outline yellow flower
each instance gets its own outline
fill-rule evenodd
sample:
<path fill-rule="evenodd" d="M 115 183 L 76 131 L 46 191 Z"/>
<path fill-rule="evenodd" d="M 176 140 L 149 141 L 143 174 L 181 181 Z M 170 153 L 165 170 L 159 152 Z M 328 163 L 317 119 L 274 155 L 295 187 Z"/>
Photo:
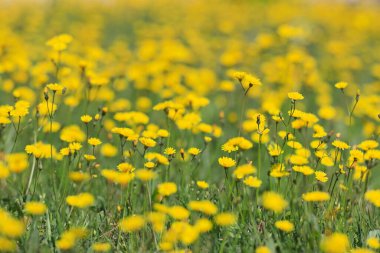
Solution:
<path fill-rule="evenodd" d="M 178 220 L 182 220 L 186 219 L 190 216 L 190 212 L 185 208 L 182 206 L 173 206 L 169 208 L 168 213 L 171 217 Z"/>
<path fill-rule="evenodd" d="M 156 146 L 156 141 L 152 140 L 154 139 L 144 137 L 140 137 L 142 138 L 139 138 L 140 143 L 142 143 L 146 148 L 151 147 L 152 147 Z"/>
<path fill-rule="evenodd" d="M 46 42 L 46 45 L 50 47 L 54 50 L 59 52 L 65 50 L 70 42 L 72 41 L 72 36 L 67 34 L 60 34 L 62 35 L 58 35 L 50 39 Z"/>
<path fill-rule="evenodd" d="M 237 220 L 237 218 L 233 213 L 223 212 L 225 213 L 221 213 L 215 216 L 214 219 L 215 223 L 220 226 L 230 226 L 236 224 Z"/>
<path fill-rule="evenodd" d="M 140 169 L 136 171 L 136 177 L 141 180 L 144 181 L 149 181 L 157 177 L 157 174 L 154 172 L 150 170 L 146 169 Z"/>
<path fill-rule="evenodd" d="M 195 222 L 194 226 L 198 231 L 202 233 L 209 232 L 212 228 L 213 227 L 212 222 L 205 218 L 200 218 Z"/>
<path fill-rule="evenodd" d="M 66 201 L 68 205 L 80 208 L 85 208 L 94 204 L 95 200 L 92 194 L 88 193 L 81 193 L 77 195 L 72 195 L 67 197 L 66 200 Z"/>
<path fill-rule="evenodd" d="M 165 147 L 164 154 L 171 156 L 175 155 L 176 151 L 174 148 L 170 147 L 166 148 Z"/>
<path fill-rule="evenodd" d="M 227 157 L 220 157 L 218 160 L 219 165 L 220 165 L 226 169 L 231 167 L 235 166 L 236 162 L 236 161 L 231 158 Z"/>
<path fill-rule="evenodd" d="M 366 242 L 369 247 L 375 249 L 380 249 L 380 240 L 378 238 L 374 237 L 369 237 L 371 238 L 368 238 Z"/>
<path fill-rule="evenodd" d="M 112 144 L 106 143 L 102 145 L 100 151 L 103 156 L 108 157 L 113 157 L 117 155 L 118 149 L 114 146 Z"/>
<path fill-rule="evenodd" d="M 252 174 L 256 172 L 256 168 L 251 164 L 243 164 L 245 165 L 241 165 L 236 168 L 233 173 L 233 176 L 237 178 L 237 179 L 241 179 L 248 175 Z"/>
<path fill-rule="evenodd" d="M 333 146 L 337 148 L 343 150 L 348 149 L 351 147 L 348 144 L 342 141 L 338 140 L 334 140 L 332 143 Z"/>
<path fill-rule="evenodd" d="M 147 216 L 148 221 L 151 223 L 152 223 L 153 229 L 156 232 L 162 232 L 165 227 L 166 215 L 166 214 L 159 212 L 150 212 Z"/>
<path fill-rule="evenodd" d="M 334 85 L 335 87 L 335 88 L 343 90 L 344 89 L 348 86 L 348 83 L 346 82 L 339 82 Z"/>
<path fill-rule="evenodd" d="M 106 252 L 111 250 L 111 244 L 109 243 L 104 243 L 96 242 L 98 243 L 93 243 L 91 247 L 93 251 L 98 252 Z"/>
<path fill-rule="evenodd" d="M 280 220 L 275 222 L 275 226 L 279 229 L 285 232 L 290 232 L 294 230 L 294 224 L 287 220 Z"/>
<path fill-rule="evenodd" d="M 9 171 L 16 173 L 20 173 L 27 169 L 28 167 L 28 156 L 24 153 L 13 153 L 6 156 L 6 159 L 8 166 Z"/>
<path fill-rule="evenodd" d="M 0 116 L 0 124 L 3 125 L 10 124 L 11 122 L 11 120 L 10 119 L 6 117 Z"/>
<path fill-rule="evenodd" d="M 196 156 L 201 153 L 201 150 L 197 148 L 193 147 L 188 149 L 188 153 L 194 156 Z"/>
<path fill-rule="evenodd" d="M 323 182 L 323 183 L 328 181 L 328 178 L 326 173 L 322 171 L 315 171 L 315 177 L 318 181 Z"/>
<path fill-rule="evenodd" d="M 269 192 L 264 192 L 262 196 L 262 203 L 264 207 L 266 209 L 274 211 L 275 213 L 279 213 L 283 211 L 288 205 L 288 202 L 279 194 L 274 192 L 268 191 Z"/>
<path fill-rule="evenodd" d="M 262 84 L 260 80 L 260 79 L 253 75 L 249 74 L 245 75 L 242 81 L 242 84 L 245 89 L 246 90 L 251 87 L 256 86 L 261 86 Z"/>
<path fill-rule="evenodd" d="M 350 246 L 348 238 L 345 234 L 339 233 L 333 233 L 333 234 L 322 239 L 320 246 L 322 250 L 323 251 L 327 253 L 346 253 L 348 250 Z"/>
<path fill-rule="evenodd" d="M 45 204 L 44 203 L 32 201 L 33 202 L 27 202 L 24 207 L 25 212 L 29 214 L 36 215 L 42 215 L 46 212 L 47 208 Z"/>
<path fill-rule="evenodd" d="M 315 202 L 328 201 L 330 198 L 330 196 L 328 192 L 316 191 L 312 191 L 314 192 L 309 192 L 302 195 L 303 200 L 307 201 L 308 202 Z"/>
<path fill-rule="evenodd" d="M 203 181 L 197 181 L 196 183 L 199 188 L 206 189 L 210 186 L 209 185 L 207 182 Z"/>
<path fill-rule="evenodd" d="M 0 163 L 0 180 L 2 179 L 6 179 L 10 174 L 10 172 L 8 168 L 4 166 L 4 165 L 1 161 Z"/>
<path fill-rule="evenodd" d="M 177 187 L 175 183 L 171 182 L 163 182 L 165 183 L 158 184 L 158 193 L 161 195 L 165 196 L 169 196 L 177 192 Z"/>
<path fill-rule="evenodd" d="M 230 153 L 238 150 L 240 148 L 237 146 L 231 145 L 230 143 L 226 143 L 222 145 L 221 149 L 226 152 Z"/>
<path fill-rule="evenodd" d="M 90 176 L 91 177 L 89 173 L 84 172 L 80 171 L 73 171 L 69 173 L 69 177 L 72 181 L 77 182 L 82 182 L 86 180 L 90 179 Z"/>
<path fill-rule="evenodd" d="M 82 115 L 84 116 L 80 116 L 82 117 L 80 118 L 82 122 L 84 122 L 86 124 L 92 121 L 92 117 L 89 115 Z"/>
<path fill-rule="evenodd" d="M 271 253 L 270 249 L 268 247 L 264 246 L 258 246 L 260 247 L 256 248 L 255 253 Z"/>
<path fill-rule="evenodd" d="M 297 172 L 299 172 L 306 176 L 314 174 L 314 170 L 310 167 L 306 165 L 301 165 L 303 166 L 293 166 L 293 170 Z"/>
<path fill-rule="evenodd" d="M 368 150 L 377 148 L 379 145 L 379 143 L 377 141 L 373 140 L 366 140 L 362 142 L 357 146 L 361 149 L 366 151 Z"/>
<path fill-rule="evenodd" d="M 232 77 L 236 79 L 240 82 L 242 81 L 247 74 L 246 72 L 238 71 L 232 73 Z"/>
<path fill-rule="evenodd" d="M 16 242 L 5 237 L 0 236 L 0 251 L 9 252 L 15 252 L 17 249 L 17 244 Z"/>
<path fill-rule="evenodd" d="M 61 130 L 60 139 L 66 142 L 81 142 L 85 140 L 85 133 L 83 132 L 82 131 L 79 126 L 75 125 L 69 125 Z"/>
<path fill-rule="evenodd" d="M 157 136 L 160 137 L 165 138 L 169 136 L 169 132 L 168 131 L 164 129 L 160 129 L 159 131 L 158 129 Z"/>
<path fill-rule="evenodd" d="M 89 138 L 88 141 L 89 144 L 95 147 L 96 146 L 100 145 L 102 142 L 97 138 Z"/>
<path fill-rule="evenodd" d="M 212 138 L 208 136 L 205 136 L 204 139 L 205 142 L 208 143 L 212 141 Z"/>
<path fill-rule="evenodd" d="M 84 228 L 80 227 L 73 227 L 67 231 L 63 232 L 61 236 L 61 239 L 57 241 L 57 245 L 59 249 L 64 250 L 68 250 L 74 247 L 77 240 L 81 239 L 87 236 L 88 234 L 88 230 Z"/>
<path fill-rule="evenodd" d="M 248 186 L 254 188 L 259 188 L 261 186 L 262 182 L 261 180 L 256 177 L 250 176 L 245 179 L 244 179 L 243 183 Z"/>
<path fill-rule="evenodd" d="M 184 226 L 184 230 L 183 228 L 181 235 L 180 233 L 180 241 L 185 245 L 190 245 L 195 242 L 198 238 L 199 236 L 199 232 L 195 227 L 190 225 L 191 224 L 188 224 Z"/>
<path fill-rule="evenodd" d="M 198 211 L 204 213 L 208 215 L 213 215 L 217 213 L 218 209 L 216 205 L 210 201 L 206 200 L 201 200 L 203 201 L 190 201 L 188 205 L 189 209 L 196 211 Z"/>
<path fill-rule="evenodd" d="M 283 153 L 283 151 L 280 146 L 281 145 L 275 144 L 272 144 L 268 145 L 268 151 L 270 155 L 270 156 L 275 157 L 277 157 Z"/>
<path fill-rule="evenodd" d="M 119 171 L 124 172 L 133 172 L 135 169 L 132 164 L 125 162 L 118 164 L 117 167 Z"/>
<path fill-rule="evenodd" d="M 92 161 L 96 159 L 96 157 L 94 155 L 86 154 L 85 153 L 84 158 L 88 161 Z"/>
<path fill-rule="evenodd" d="M 120 220 L 118 224 L 120 229 L 124 232 L 134 232 L 139 230 L 142 229 L 145 224 L 145 219 L 140 215 L 136 215 L 132 216 L 126 217 L 121 220 Z"/>
<path fill-rule="evenodd" d="M 56 83 L 51 83 L 46 86 L 46 87 L 50 90 L 54 92 L 58 92 L 56 91 L 62 92 L 64 90 L 64 86 L 61 85 Z"/>
<path fill-rule="evenodd" d="M 368 190 L 365 194 L 365 196 L 364 196 L 366 200 L 370 202 L 377 207 L 380 207 L 380 189 L 376 189 L 378 190 Z"/>
<path fill-rule="evenodd" d="M 71 153 L 76 153 L 74 152 L 79 151 L 82 147 L 82 145 L 78 142 L 73 142 L 69 144 L 69 149 Z"/>
<path fill-rule="evenodd" d="M 24 233 L 25 229 L 25 226 L 22 220 L 19 220 L 13 217 L 7 212 L 0 208 L 0 234 L 4 235 L 8 237 L 15 238 L 21 237 Z"/>
<path fill-rule="evenodd" d="M 304 98 L 302 94 L 298 92 L 289 92 L 288 94 L 288 98 L 289 98 L 295 101 L 299 100 L 303 100 Z"/>
<path fill-rule="evenodd" d="M 144 167 L 149 168 L 147 169 L 152 169 L 157 165 L 153 162 L 149 161 L 145 163 L 144 162 Z"/>

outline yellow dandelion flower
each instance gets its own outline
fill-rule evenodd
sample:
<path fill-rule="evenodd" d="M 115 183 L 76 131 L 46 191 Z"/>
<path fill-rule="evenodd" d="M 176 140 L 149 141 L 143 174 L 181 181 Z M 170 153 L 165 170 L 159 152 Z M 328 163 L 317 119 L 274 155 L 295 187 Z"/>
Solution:
<path fill-rule="evenodd" d="M 139 215 L 136 215 L 132 216 L 126 217 L 119 221 L 118 225 L 122 232 L 135 232 L 143 228 L 145 224 L 145 220 L 143 216 Z"/>
<path fill-rule="evenodd" d="M 213 215 L 217 213 L 218 209 L 216 205 L 210 201 L 206 200 L 201 200 L 203 201 L 190 201 L 188 204 L 189 209 L 196 211 L 198 211 L 204 213 L 208 215 Z"/>
<path fill-rule="evenodd" d="M 197 181 L 196 183 L 199 188 L 204 189 L 206 189 L 210 186 L 209 185 L 207 182 L 203 181 Z"/>
<path fill-rule="evenodd" d="M 110 243 L 106 243 L 96 242 L 97 243 L 93 243 L 91 247 L 94 252 L 106 252 L 111 250 L 111 245 Z"/>
<path fill-rule="evenodd" d="M 338 140 L 334 140 L 332 143 L 332 145 L 338 149 L 345 150 L 345 149 L 349 149 L 351 147 L 348 144 L 342 141 Z"/>
<path fill-rule="evenodd" d="M 348 85 L 348 83 L 346 82 L 339 82 L 334 85 L 335 87 L 336 88 L 341 90 L 345 89 Z"/>
<path fill-rule="evenodd" d="M 89 144 L 95 147 L 96 146 L 100 145 L 102 143 L 100 139 L 92 137 L 93 138 L 89 138 L 88 140 L 88 144 Z"/>
<path fill-rule="evenodd" d="M 294 224 L 291 222 L 287 220 L 279 220 L 281 221 L 276 221 L 275 224 L 276 228 L 277 228 L 285 232 L 290 232 L 294 230 Z"/>
<path fill-rule="evenodd" d="M 92 194 L 88 193 L 81 193 L 77 195 L 72 195 L 67 197 L 66 200 L 66 201 L 68 205 L 80 208 L 85 208 L 90 206 L 94 204 L 95 200 L 94 196 Z"/>
<path fill-rule="evenodd" d="M 84 116 L 80 116 L 82 117 L 80 118 L 82 122 L 86 124 L 92 121 L 92 117 L 89 115 L 82 115 Z"/>
<path fill-rule="evenodd" d="M 303 100 L 304 98 L 304 97 L 301 93 L 297 92 L 289 92 L 288 94 L 288 98 L 289 98 L 295 101 L 299 100 Z"/>
<path fill-rule="evenodd" d="M 330 253 L 343 253 L 347 252 L 350 246 L 349 241 L 347 235 L 340 233 L 334 233 L 322 239 L 320 246 L 323 252 Z"/>
<path fill-rule="evenodd" d="M 231 158 L 227 157 L 220 157 L 218 160 L 219 165 L 220 165 L 226 169 L 232 167 L 236 165 L 236 161 Z"/>
<path fill-rule="evenodd" d="M 374 237 L 369 237 L 366 242 L 367 245 L 371 248 L 376 249 L 380 249 L 380 240 L 378 238 Z"/>
<path fill-rule="evenodd" d="M 221 213 L 215 216 L 214 219 L 215 223 L 220 226 L 230 226 L 236 224 L 237 220 L 237 216 L 232 213 L 224 212 L 225 213 Z"/>
<path fill-rule="evenodd" d="M 380 189 L 376 189 L 378 190 L 369 190 L 365 193 L 364 198 L 368 201 L 370 202 L 377 207 L 380 207 Z"/>
<path fill-rule="evenodd" d="M 171 182 L 165 182 L 163 183 L 157 185 L 159 186 L 157 186 L 159 194 L 165 196 L 169 196 L 177 192 L 177 185 L 175 183 Z"/>
<path fill-rule="evenodd" d="M 26 213 L 33 215 L 42 215 L 46 212 L 47 208 L 47 207 L 44 203 L 40 202 L 33 201 L 25 203 L 24 209 Z"/>
<path fill-rule="evenodd" d="M 256 177 L 250 176 L 246 178 L 245 178 L 243 182 L 246 185 L 253 188 L 259 188 L 261 186 L 262 182 L 261 180 Z"/>
<path fill-rule="evenodd" d="M 307 201 L 308 202 L 317 202 L 328 201 L 330 198 L 330 194 L 327 192 L 318 191 L 314 191 L 312 192 L 304 193 L 302 196 L 303 200 Z"/>
<path fill-rule="evenodd" d="M 279 194 L 278 193 L 269 191 L 270 192 L 264 192 L 262 196 L 262 203 L 264 208 L 274 211 L 275 213 L 279 213 L 283 211 L 288 205 L 288 202 Z"/>

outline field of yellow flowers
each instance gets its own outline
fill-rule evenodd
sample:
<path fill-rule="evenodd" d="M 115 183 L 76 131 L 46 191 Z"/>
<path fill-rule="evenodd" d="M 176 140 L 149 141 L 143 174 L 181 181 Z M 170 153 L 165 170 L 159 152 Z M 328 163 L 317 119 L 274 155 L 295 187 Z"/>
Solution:
<path fill-rule="evenodd" d="M 373 1 L 301 1 L 143 0 L 133 1 L 111 0 L 12 1 L 0 0 L 0 252 L 232 252 L 281 253 L 292 252 L 361 253 L 380 252 L 380 5 Z"/>

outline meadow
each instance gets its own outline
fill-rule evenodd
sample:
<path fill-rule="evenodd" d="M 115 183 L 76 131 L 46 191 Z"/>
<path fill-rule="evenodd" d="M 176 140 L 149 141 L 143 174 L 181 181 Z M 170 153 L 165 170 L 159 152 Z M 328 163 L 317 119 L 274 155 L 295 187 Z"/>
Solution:
<path fill-rule="evenodd" d="M 178 0 L 42 1 L 0 0 L 0 252 L 245 252 L 268 253 L 307 252 L 343 253 L 380 253 L 380 19 L 380 5 L 374 1 L 256 1 Z"/>

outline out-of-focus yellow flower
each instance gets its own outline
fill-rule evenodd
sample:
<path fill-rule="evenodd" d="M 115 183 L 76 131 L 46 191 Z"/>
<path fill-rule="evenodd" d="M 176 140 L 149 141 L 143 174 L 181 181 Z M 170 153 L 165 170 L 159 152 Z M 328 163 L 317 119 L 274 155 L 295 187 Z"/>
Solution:
<path fill-rule="evenodd" d="M 350 247 L 349 242 L 347 235 L 340 233 L 333 233 L 333 234 L 322 239 L 320 246 L 322 250 L 323 251 L 327 253 L 344 253 L 348 251 L 349 247 Z"/>
<path fill-rule="evenodd" d="M 273 192 L 269 192 L 271 191 L 267 192 L 264 192 L 262 196 L 262 203 L 264 207 L 266 209 L 274 211 L 275 213 L 279 213 L 283 211 L 288 205 L 288 203 L 280 194 Z"/>
<path fill-rule="evenodd" d="M 47 207 L 44 203 L 40 202 L 37 202 L 33 201 L 31 202 L 27 202 L 24 207 L 25 212 L 29 214 L 36 215 L 42 215 L 46 212 L 47 208 Z"/>
<path fill-rule="evenodd" d="M 77 195 L 72 195 L 67 197 L 66 200 L 66 201 L 68 205 L 80 208 L 85 208 L 90 206 L 94 204 L 95 202 L 94 196 L 92 194 L 88 193 L 81 193 Z"/>
<path fill-rule="evenodd" d="M 130 216 L 122 219 L 122 220 L 119 221 L 119 228 L 124 232 L 134 232 L 140 230 L 145 224 L 145 220 L 143 216 L 139 215 L 133 215 L 135 216 Z"/>

